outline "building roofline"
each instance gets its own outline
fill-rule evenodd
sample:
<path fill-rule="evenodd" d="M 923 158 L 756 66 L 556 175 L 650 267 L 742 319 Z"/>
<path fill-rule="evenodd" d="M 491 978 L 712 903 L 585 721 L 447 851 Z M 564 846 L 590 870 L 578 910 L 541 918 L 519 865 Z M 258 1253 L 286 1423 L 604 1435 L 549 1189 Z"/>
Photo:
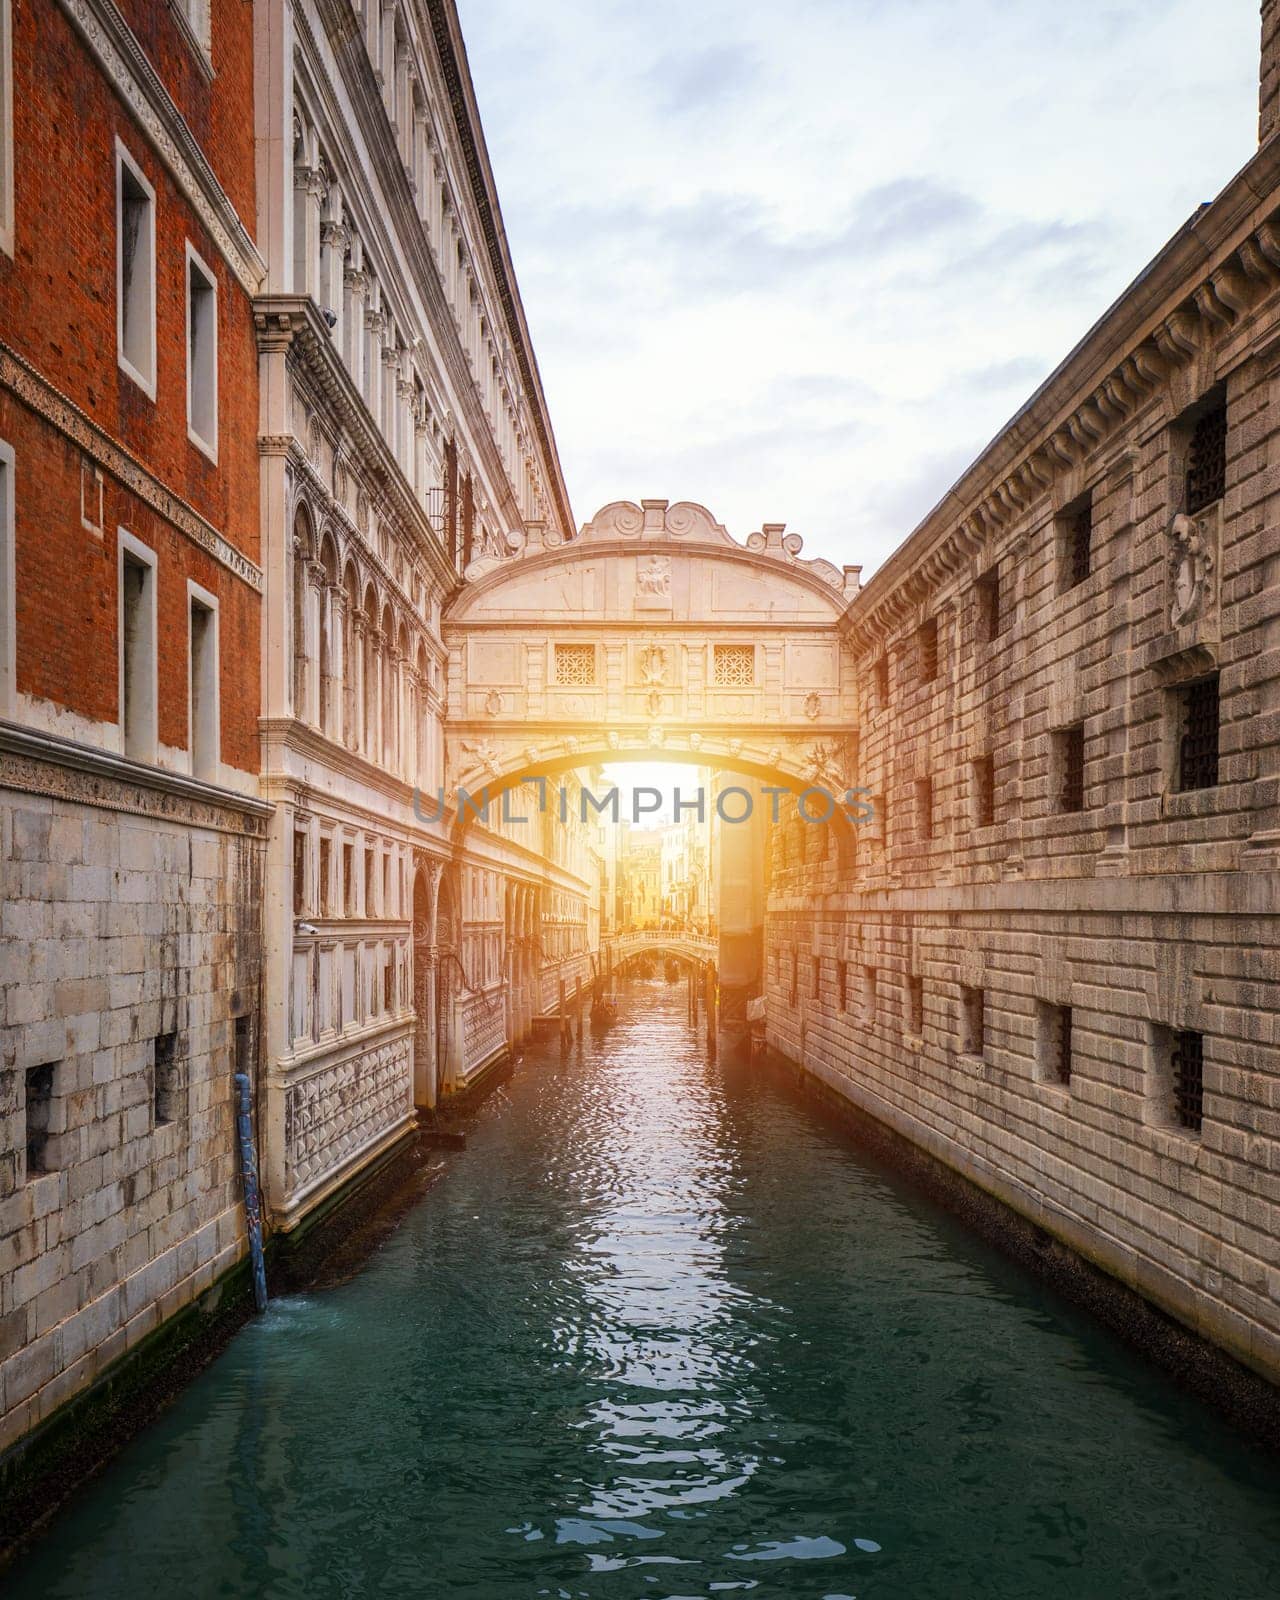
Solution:
<path fill-rule="evenodd" d="M 555 503 L 565 539 L 573 538 L 575 526 L 540 375 L 518 287 L 482 126 L 455 0 L 424 0 L 464 159 L 473 199 L 479 215 L 508 330 L 525 385 L 548 474 L 550 492 Z"/>

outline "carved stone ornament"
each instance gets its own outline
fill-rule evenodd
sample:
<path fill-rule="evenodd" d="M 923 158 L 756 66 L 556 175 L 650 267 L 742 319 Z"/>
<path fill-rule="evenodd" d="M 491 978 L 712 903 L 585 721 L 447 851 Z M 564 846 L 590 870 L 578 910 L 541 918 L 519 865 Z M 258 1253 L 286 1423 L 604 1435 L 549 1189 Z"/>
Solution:
<path fill-rule="evenodd" d="M 819 716 L 821 709 L 821 701 L 819 695 L 815 692 L 810 692 L 806 697 L 803 703 L 803 711 L 807 718 L 814 720 Z"/>
<path fill-rule="evenodd" d="M 646 686 L 657 686 L 665 684 L 667 680 L 667 652 L 652 643 L 641 654 L 640 661 L 641 683 Z"/>
<path fill-rule="evenodd" d="M 655 689 L 649 692 L 646 701 L 647 712 L 651 716 L 657 716 L 662 711 L 662 694 Z"/>
<path fill-rule="evenodd" d="M 1215 561 L 1205 523 L 1185 514 L 1174 516 L 1169 532 L 1171 589 L 1170 621 L 1173 628 L 1182 627 L 1195 620 L 1202 614 L 1207 600 Z"/>
<path fill-rule="evenodd" d="M 485 710 L 487 715 L 496 718 L 501 714 L 503 707 L 502 697 L 498 690 L 490 689 L 485 701 Z"/>
<path fill-rule="evenodd" d="M 671 562 L 669 557 L 653 555 L 638 563 L 636 578 L 636 604 L 638 609 L 665 609 L 670 607 Z"/>

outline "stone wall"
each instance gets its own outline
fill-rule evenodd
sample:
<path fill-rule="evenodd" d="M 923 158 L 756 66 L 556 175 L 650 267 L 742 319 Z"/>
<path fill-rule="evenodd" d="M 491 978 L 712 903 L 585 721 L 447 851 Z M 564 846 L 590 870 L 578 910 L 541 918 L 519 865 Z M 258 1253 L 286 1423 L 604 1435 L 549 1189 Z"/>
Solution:
<path fill-rule="evenodd" d="M 1280 197 L 1274 141 L 1160 257 L 850 606 L 846 645 L 859 677 L 859 780 L 876 798 L 877 818 L 843 841 L 800 827 L 777 839 L 767 937 L 768 1032 L 783 1053 L 1263 1373 L 1280 1378 L 1280 1036 L 1277 1032 L 1277 714 L 1280 709 L 1280 554 L 1275 501 L 1280 443 Z"/>
<path fill-rule="evenodd" d="M 127 762 L 80 752 L 65 766 L 35 737 L 6 729 L 0 739 L 0 1240 L 0 1449 L 19 1438 L 220 1277 L 246 1248 L 231 1091 L 234 1067 L 255 1068 L 260 962 L 262 807 L 227 796 L 226 806 L 157 773 L 130 774 Z"/>

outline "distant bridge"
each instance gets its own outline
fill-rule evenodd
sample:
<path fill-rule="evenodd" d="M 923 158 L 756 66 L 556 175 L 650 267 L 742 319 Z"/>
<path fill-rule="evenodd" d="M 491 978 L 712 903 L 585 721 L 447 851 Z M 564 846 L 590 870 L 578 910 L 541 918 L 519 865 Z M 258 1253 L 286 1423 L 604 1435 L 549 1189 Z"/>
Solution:
<path fill-rule="evenodd" d="M 615 967 L 634 956 L 644 954 L 660 957 L 670 956 L 682 960 L 699 964 L 716 961 L 718 954 L 718 939 L 678 929 L 661 930 L 637 930 L 606 936 L 602 942 L 602 952 L 607 952 Z"/>

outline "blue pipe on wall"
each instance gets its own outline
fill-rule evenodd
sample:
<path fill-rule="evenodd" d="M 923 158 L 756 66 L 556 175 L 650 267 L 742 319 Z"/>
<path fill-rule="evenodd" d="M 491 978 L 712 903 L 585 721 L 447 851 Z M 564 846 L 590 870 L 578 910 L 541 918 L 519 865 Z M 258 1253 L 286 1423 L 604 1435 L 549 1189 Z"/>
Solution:
<path fill-rule="evenodd" d="M 252 1269 L 255 1305 L 259 1312 L 264 1311 L 268 1303 L 257 1170 L 257 1164 L 250 1108 L 250 1087 L 248 1074 L 236 1072 L 234 1079 L 237 1095 L 237 1128 L 246 1219 Z"/>

